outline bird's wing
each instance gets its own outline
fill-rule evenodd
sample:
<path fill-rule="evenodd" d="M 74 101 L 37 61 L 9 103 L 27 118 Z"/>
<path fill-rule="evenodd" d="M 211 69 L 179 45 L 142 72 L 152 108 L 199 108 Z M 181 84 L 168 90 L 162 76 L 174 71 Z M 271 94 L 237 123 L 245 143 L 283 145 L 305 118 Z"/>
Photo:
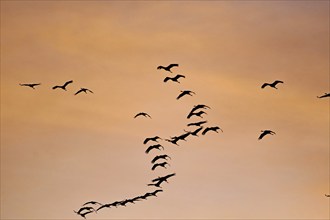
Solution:
<path fill-rule="evenodd" d="M 268 83 L 264 83 L 261 87 L 262 89 L 266 87 L 266 86 L 270 86 L 269 85 Z"/>
<path fill-rule="evenodd" d="M 172 78 L 170 77 L 166 77 L 164 80 L 164 82 L 166 82 L 171 79 L 172 81 Z"/>
<path fill-rule="evenodd" d="M 81 89 L 74 94 L 75 95 L 76 95 L 82 92 L 84 90 Z"/>
<path fill-rule="evenodd" d="M 176 64 L 171 64 L 166 68 L 170 68 L 169 69 L 173 67 L 178 67 L 180 65 Z"/>
<path fill-rule="evenodd" d="M 158 156 L 157 156 L 153 158 L 151 162 L 154 163 L 159 159 L 161 158 Z"/>
<path fill-rule="evenodd" d="M 36 84 L 31 84 L 31 86 L 37 86 L 42 84 L 40 83 L 34 83 Z"/>
<path fill-rule="evenodd" d="M 73 81 L 73 80 L 72 80 L 65 82 L 66 83 L 62 86 L 65 87 L 69 84 L 74 82 Z"/>
<path fill-rule="evenodd" d="M 146 138 L 143 143 L 144 144 L 146 144 L 150 139 L 151 138 Z"/>
<path fill-rule="evenodd" d="M 185 94 L 183 91 L 182 94 L 181 92 L 177 98 L 176 97 L 177 100 L 184 96 Z"/>
<path fill-rule="evenodd" d="M 159 164 L 157 163 L 152 166 L 152 170 L 155 170 L 158 165 L 159 167 Z"/>
<path fill-rule="evenodd" d="M 141 113 L 139 113 L 135 115 L 134 118 L 138 117 L 139 116 L 143 114 Z"/>
<path fill-rule="evenodd" d="M 88 89 L 85 89 L 91 93 L 92 93 L 94 92 Z"/>
<path fill-rule="evenodd" d="M 147 148 L 145 152 L 146 153 L 148 153 L 155 147 L 151 146 Z"/>
<path fill-rule="evenodd" d="M 157 69 L 166 69 L 162 66 L 158 66 Z"/>
<path fill-rule="evenodd" d="M 283 81 L 278 80 L 274 81 L 274 83 L 275 85 L 279 83 L 285 83 Z"/>
<path fill-rule="evenodd" d="M 174 78 L 177 78 L 178 79 L 182 77 L 182 78 L 186 78 L 184 77 L 186 76 L 179 74 Z"/>
<path fill-rule="evenodd" d="M 205 135 L 210 129 L 208 126 L 207 129 L 206 127 L 202 133 L 202 135 Z"/>
<path fill-rule="evenodd" d="M 52 87 L 52 89 L 62 88 L 60 87 L 62 86 L 56 86 Z"/>
<path fill-rule="evenodd" d="M 268 133 L 264 132 L 259 136 L 258 140 L 260 140 Z"/>

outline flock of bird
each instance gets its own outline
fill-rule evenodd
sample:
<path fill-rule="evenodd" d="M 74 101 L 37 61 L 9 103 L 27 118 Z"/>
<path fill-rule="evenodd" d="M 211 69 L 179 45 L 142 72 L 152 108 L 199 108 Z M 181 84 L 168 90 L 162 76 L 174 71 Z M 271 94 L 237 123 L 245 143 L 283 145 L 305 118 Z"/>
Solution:
<path fill-rule="evenodd" d="M 65 91 L 67 91 L 66 87 L 70 84 L 73 83 L 73 80 L 71 80 L 64 83 L 64 84 L 60 86 L 58 85 L 52 87 L 53 90 L 57 89 L 61 89 Z M 19 84 L 20 86 L 24 86 L 29 87 L 33 89 L 35 89 L 35 87 L 41 85 L 41 83 L 27 83 L 23 84 Z M 82 92 L 86 93 L 88 92 L 93 93 L 90 89 L 86 88 L 81 88 L 73 95 L 77 95 Z"/>
<path fill-rule="evenodd" d="M 167 142 L 177 146 L 179 146 L 180 141 L 187 141 L 186 139 L 191 136 L 205 135 L 209 132 L 214 132 L 219 133 L 218 131 L 224 132 L 219 126 L 206 126 L 208 121 L 203 118 L 207 114 L 207 110 L 212 109 L 208 106 L 203 104 L 198 104 L 193 106 L 187 115 L 186 119 L 191 119 L 196 118 L 201 120 L 199 121 L 191 122 L 186 125 L 187 128 L 197 128 L 194 130 L 189 130 L 183 129 L 184 133 L 179 135 L 167 138 L 162 138 L 158 136 L 144 138 L 143 144 L 148 146 L 144 153 L 149 154 L 153 152 L 157 152 L 157 154 L 153 156 L 151 169 L 153 172 L 157 169 L 167 169 L 170 165 L 168 159 L 172 160 L 169 155 L 164 153 L 158 154 L 158 152 L 165 150 L 164 144 L 159 141 Z M 172 173 L 167 175 L 153 179 L 147 186 L 157 187 L 157 189 L 151 192 L 148 192 L 143 195 L 137 196 L 133 198 L 116 201 L 109 203 L 102 203 L 95 201 L 86 202 L 79 210 L 74 212 L 84 218 L 91 213 L 96 213 L 102 209 L 114 207 L 125 206 L 129 203 L 133 204 L 139 201 L 145 200 L 149 197 L 157 197 L 157 193 L 163 192 L 162 185 L 164 182 L 168 183 L 168 179 L 176 175 L 176 173 Z M 166 76 L 162 82 L 166 83 L 170 81 L 180 83 L 179 79 L 186 77 L 178 73 L 175 77 Z M 186 96 L 192 96 L 197 94 L 190 90 L 181 90 L 176 99 L 178 100 Z M 261 87 L 262 89 L 269 87 L 276 89 L 278 84 L 283 84 L 284 82 L 280 80 L 277 80 L 271 83 L 264 83 Z M 157 70 L 163 70 L 172 73 L 171 68 L 180 66 L 177 64 L 171 64 L 165 67 L 163 66 L 157 66 Z M 261 130 L 261 134 L 259 135 L 258 140 L 262 139 L 267 135 L 272 135 L 277 134 L 271 130 Z M 151 119 L 153 118 L 146 112 L 139 112 L 133 117 L 136 118 L 143 117 Z M 56 85 L 51 89 L 62 89 L 66 91 L 66 87 L 74 81 L 71 80 L 60 86 Z M 30 84 L 20 84 L 20 86 L 26 86 L 35 89 L 35 87 L 41 85 L 41 83 L 34 83 Z M 76 95 L 82 92 L 88 92 L 93 93 L 92 91 L 86 88 L 82 88 L 73 95 Z M 324 93 L 326 94 L 316 97 L 319 98 L 323 98 L 330 97 L 330 93 Z M 326 197 L 330 197 L 330 195 L 325 194 Z"/>

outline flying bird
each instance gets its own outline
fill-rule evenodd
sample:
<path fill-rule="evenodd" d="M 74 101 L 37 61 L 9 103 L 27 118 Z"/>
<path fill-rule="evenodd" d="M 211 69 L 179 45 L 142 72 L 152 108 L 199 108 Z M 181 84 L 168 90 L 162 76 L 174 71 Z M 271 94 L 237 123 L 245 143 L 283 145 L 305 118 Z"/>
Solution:
<path fill-rule="evenodd" d="M 259 136 L 258 140 L 261 140 L 264 136 L 268 134 L 272 135 L 276 134 L 276 133 L 270 130 L 263 130 L 265 131 L 260 131 L 263 133 Z"/>
<path fill-rule="evenodd" d="M 52 89 L 55 89 L 60 88 L 66 91 L 66 86 L 67 86 L 71 83 L 73 83 L 73 80 L 72 80 L 65 82 L 64 85 L 60 86 L 57 85 L 57 86 L 52 87 Z"/>
<path fill-rule="evenodd" d="M 158 144 L 157 145 L 153 145 L 147 148 L 148 149 L 144 152 L 147 154 L 153 149 L 157 149 L 160 150 L 162 148 L 164 151 L 164 147 L 162 145 Z"/>
<path fill-rule="evenodd" d="M 159 166 L 164 168 L 167 169 L 166 165 L 170 165 L 169 166 L 171 165 L 166 162 L 161 162 L 163 163 L 157 163 L 152 166 L 152 170 L 154 170 Z"/>
<path fill-rule="evenodd" d="M 96 210 L 92 207 L 83 207 L 81 208 L 77 211 L 74 210 L 75 213 L 80 214 L 82 214 L 80 213 L 86 210 L 89 211 L 94 211 Z"/>
<path fill-rule="evenodd" d="M 144 112 L 141 112 L 137 114 L 133 117 L 136 118 L 139 116 L 143 116 L 147 118 L 148 116 L 151 120 L 151 116 L 148 114 Z"/>
<path fill-rule="evenodd" d="M 18 84 L 21 86 L 27 86 L 33 88 L 31 89 L 36 89 L 33 87 L 41 85 L 41 83 L 35 83 L 33 84 Z"/>
<path fill-rule="evenodd" d="M 94 93 L 92 91 L 86 88 L 82 88 L 73 95 L 75 95 L 80 94 L 78 93 L 85 92 L 87 95 L 87 91 L 91 93 Z"/>
<path fill-rule="evenodd" d="M 143 143 L 143 144 L 147 144 L 150 140 L 151 141 L 159 142 L 156 140 L 161 139 L 159 136 L 154 136 L 156 137 L 146 138 Z"/>
<path fill-rule="evenodd" d="M 95 201 L 88 201 L 90 202 L 85 202 L 87 203 L 83 204 L 83 206 L 91 204 L 94 205 L 98 204 L 99 205 L 104 205 L 100 203 Z"/>
<path fill-rule="evenodd" d="M 202 111 L 196 112 L 191 112 L 188 114 L 187 119 L 191 118 L 193 116 L 197 116 L 203 118 L 202 116 L 203 114 L 207 114 L 207 113 L 201 110 Z"/>
<path fill-rule="evenodd" d="M 177 138 L 172 139 L 174 138 L 170 139 L 165 139 L 165 141 L 169 142 L 178 146 L 180 146 L 176 143 L 180 140 Z"/>
<path fill-rule="evenodd" d="M 163 190 L 155 190 L 154 192 L 148 193 L 152 196 L 156 196 L 157 198 L 157 195 L 156 194 L 160 192 L 163 192 Z"/>
<path fill-rule="evenodd" d="M 223 131 L 220 127 L 216 126 L 214 127 L 209 127 L 205 128 L 203 132 L 202 131 L 202 135 L 204 135 L 209 131 L 213 131 L 218 133 L 217 129 L 218 130 L 221 130 L 223 133 Z"/>
<path fill-rule="evenodd" d="M 165 176 L 159 177 L 155 179 L 152 180 L 152 182 L 154 182 L 163 181 L 168 182 L 167 179 L 176 175 L 176 173 L 173 173 Z"/>
<path fill-rule="evenodd" d="M 174 82 L 181 83 L 177 80 L 181 78 L 185 78 L 185 76 L 183 75 L 177 74 L 179 75 L 177 75 L 174 77 L 166 77 L 164 80 L 164 82 L 168 82 L 166 81 L 171 80 Z"/>
<path fill-rule="evenodd" d="M 155 163 L 156 161 L 160 159 L 164 159 L 167 160 L 167 158 L 171 159 L 171 157 L 165 154 L 161 155 L 158 155 L 153 158 L 151 162 L 151 163 Z"/>
<path fill-rule="evenodd" d="M 202 126 L 200 127 L 194 131 L 190 132 L 191 131 L 187 131 L 185 132 L 190 133 L 190 135 L 197 136 L 198 136 L 198 133 L 204 128 Z"/>
<path fill-rule="evenodd" d="M 262 89 L 266 87 L 267 86 L 269 86 L 273 88 L 277 89 L 276 85 L 279 83 L 285 83 L 283 81 L 277 80 L 272 83 L 264 83 L 261 87 Z"/>
<path fill-rule="evenodd" d="M 187 124 L 187 126 L 200 126 L 205 123 L 207 123 L 207 121 L 202 121 L 198 122 L 192 123 Z"/>
<path fill-rule="evenodd" d="M 177 67 L 180 65 L 176 64 L 171 64 L 166 67 L 162 66 L 158 66 L 157 69 L 163 69 L 172 73 L 170 69 L 173 67 Z"/>
<path fill-rule="evenodd" d="M 188 95 L 193 96 L 191 95 L 196 93 L 195 92 L 188 90 L 183 90 L 185 91 L 181 91 L 181 92 L 177 98 L 176 97 L 177 100 L 186 95 Z"/>
<path fill-rule="evenodd" d="M 77 213 L 77 212 L 75 213 L 81 216 L 86 219 L 86 217 L 85 216 L 90 213 L 95 212 L 93 211 L 89 211 L 82 213 Z"/>
<path fill-rule="evenodd" d="M 321 96 L 317 96 L 317 98 L 321 98 L 330 97 L 330 93 L 325 93 L 325 94 Z"/>

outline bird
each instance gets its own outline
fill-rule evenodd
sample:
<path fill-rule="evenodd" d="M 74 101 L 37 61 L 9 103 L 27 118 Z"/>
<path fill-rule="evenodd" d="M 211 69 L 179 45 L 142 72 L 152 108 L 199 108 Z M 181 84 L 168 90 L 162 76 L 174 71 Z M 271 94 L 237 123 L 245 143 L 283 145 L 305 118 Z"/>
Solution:
<path fill-rule="evenodd" d="M 158 166 L 162 167 L 166 169 L 166 165 L 170 165 L 169 166 L 171 165 L 166 162 L 161 162 L 163 163 L 157 163 L 152 166 L 152 170 L 155 170 Z"/>
<path fill-rule="evenodd" d="M 180 65 L 178 64 L 171 64 L 166 67 L 162 66 L 158 66 L 157 69 L 163 69 L 172 73 L 170 69 L 173 67 L 177 67 Z"/>
<path fill-rule="evenodd" d="M 33 87 L 41 85 L 41 83 L 34 83 L 32 84 L 18 84 L 21 86 L 27 86 L 33 88 L 31 89 L 36 89 Z"/>
<path fill-rule="evenodd" d="M 165 154 L 161 155 L 158 155 L 153 158 L 151 162 L 151 163 L 155 163 L 156 161 L 160 159 L 164 159 L 167 160 L 167 158 L 171 159 L 171 157 Z"/>
<path fill-rule="evenodd" d="M 188 133 L 190 133 L 190 135 L 197 136 L 198 136 L 198 133 L 205 127 L 200 126 L 202 127 L 200 127 L 194 131 Z M 186 132 L 188 132 L 187 130 Z"/>
<path fill-rule="evenodd" d="M 261 87 L 262 89 L 266 87 L 267 86 L 269 86 L 273 88 L 277 89 L 276 85 L 279 83 L 285 83 L 283 81 L 277 80 L 272 83 L 264 83 Z"/>
<path fill-rule="evenodd" d="M 99 205 L 104 205 L 100 203 L 95 201 L 88 201 L 90 202 L 86 202 L 86 203 L 82 205 L 84 206 L 90 204 L 94 205 L 98 204 Z"/>
<path fill-rule="evenodd" d="M 64 85 L 60 86 L 57 85 L 53 87 L 51 88 L 54 89 L 60 88 L 66 91 L 66 86 L 70 84 L 71 83 L 73 83 L 73 80 L 72 80 L 65 82 Z"/>
<path fill-rule="evenodd" d="M 83 207 L 81 208 L 77 211 L 74 210 L 75 213 L 79 214 L 83 211 L 85 210 L 89 211 L 93 210 L 91 211 L 95 211 L 96 210 L 92 207 Z"/>
<path fill-rule="evenodd" d="M 317 98 L 321 98 L 330 97 L 330 93 L 325 93 L 325 94 L 321 96 L 317 96 Z"/>
<path fill-rule="evenodd" d="M 223 133 L 223 131 L 220 127 L 216 126 L 214 127 L 206 127 L 202 133 L 202 135 L 204 135 L 209 131 L 214 131 L 218 133 L 217 129 L 218 130 L 221 130 Z"/>
<path fill-rule="evenodd" d="M 161 139 L 159 136 L 154 136 L 156 137 L 146 138 L 143 143 L 143 144 L 147 144 L 150 140 L 151 141 L 159 142 L 156 140 Z"/>
<path fill-rule="evenodd" d="M 196 110 L 201 108 L 204 109 L 210 109 L 210 107 L 206 105 L 202 104 L 197 104 L 199 105 L 194 105 L 191 111 L 192 112 L 196 111 Z"/>
<path fill-rule="evenodd" d="M 177 100 L 186 95 L 188 95 L 193 96 L 191 95 L 196 93 L 195 92 L 188 90 L 185 90 L 181 91 L 181 92 L 177 98 L 176 97 Z"/>
<path fill-rule="evenodd" d="M 203 118 L 202 116 L 203 114 L 207 114 L 207 113 L 201 110 L 202 111 L 196 112 L 191 112 L 188 114 L 187 119 L 191 118 L 193 116 L 197 116 Z"/>
<path fill-rule="evenodd" d="M 148 116 L 151 120 L 151 116 L 148 114 L 144 112 L 141 112 L 137 114 L 133 117 L 136 118 L 139 116 L 143 116 L 147 118 Z"/>
<path fill-rule="evenodd" d="M 162 188 L 161 185 L 164 181 L 164 180 L 160 181 L 156 182 L 158 183 L 151 183 L 147 185 L 149 186 L 154 186 Z"/>
<path fill-rule="evenodd" d="M 177 138 L 177 139 L 186 141 L 185 138 L 186 138 L 192 133 L 189 132 L 187 132 L 177 137 L 173 137 L 176 138 Z"/>
<path fill-rule="evenodd" d="M 95 211 L 86 211 L 88 212 L 80 213 L 76 213 L 86 219 L 86 217 L 85 216 L 90 213 L 94 212 Z"/>
<path fill-rule="evenodd" d="M 171 177 L 176 175 L 176 173 L 171 173 L 173 174 L 169 174 L 165 176 L 159 177 L 155 179 L 152 180 L 152 182 L 154 182 L 163 181 L 168 182 L 167 179 Z"/>
<path fill-rule="evenodd" d="M 330 197 L 330 195 L 326 194 L 325 195 L 326 197 Z"/>
<path fill-rule="evenodd" d="M 163 190 L 155 190 L 154 192 L 148 193 L 148 194 L 152 196 L 156 196 L 157 198 L 157 195 L 156 194 L 160 192 L 163 192 Z"/>
<path fill-rule="evenodd" d="M 176 143 L 180 140 L 176 138 L 174 139 L 165 139 L 165 141 L 167 141 L 178 146 L 180 146 Z"/>
<path fill-rule="evenodd" d="M 264 130 L 260 131 L 263 133 L 259 136 L 258 140 L 261 140 L 265 135 L 269 134 L 273 135 L 276 134 L 276 133 L 270 130 L 265 130 L 263 131 Z"/>
<path fill-rule="evenodd" d="M 78 93 L 85 92 L 87 95 L 87 91 L 91 93 L 94 93 L 92 91 L 86 88 L 82 88 L 73 95 L 75 95 L 80 94 Z"/>
<path fill-rule="evenodd" d="M 174 77 L 166 77 L 164 80 L 164 82 L 168 82 L 166 81 L 171 80 L 174 82 L 180 83 L 178 80 L 178 79 L 183 78 L 185 78 L 185 76 L 180 74 L 178 74 Z"/>
<path fill-rule="evenodd" d="M 203 124 L 207 123 L 207 121 L 202 121 L 198 122 L 192 123 L 187 124 L 187 126 L 201 126 Z"/>
<path fill-rule="evenodd" d="M 148 149 L 144 152 L 147 154 L 153 149 L 158 149 L 159 151 L 161 147 L 164 151 L 164 147 L 162 145 L 158 144 L 157 145 L 153 145 L 147 148 Z"/>

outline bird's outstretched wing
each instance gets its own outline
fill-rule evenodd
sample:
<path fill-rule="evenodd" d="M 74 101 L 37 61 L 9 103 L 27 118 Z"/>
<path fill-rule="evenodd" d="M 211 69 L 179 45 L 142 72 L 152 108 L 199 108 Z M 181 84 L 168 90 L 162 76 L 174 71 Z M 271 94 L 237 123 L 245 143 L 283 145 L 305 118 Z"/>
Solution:
<path fill-rule="evenodd" d="M 208 126 L 207 129 L 206 127 L 202 133 L 202 135 L 205 135 L 210 129 Z"/>
<path fill-rule="evenodd" d="M 173 79 L 170 77 L 166 77 L 164 80 L 164 82 L 168 82 L 166 81 L 171 80 Z"/>
<path fill-rule="evenodd" d="M 82 92 L 84 90 L 81 89 L 74 94 L 75 95 L 76 95 Z"/>
<path fill-rule="evenodd" d="M 185 76 L 180 74 L 177 74 L 178 75 L 174 78 L 180 79 L 178 78 L 185 78 Z"/>
<path fill-rule="evenodd" d="M 157 69 L 166 69 L 162 66 L 158 66 Z"/>
<path fill-rule="evenodd" d="M 62 86 L 65 87 L 71 83 L 73 83 L 73 80 L 72 80 L 65 82 L 66 83 Z"/>
<path fill-rule="evenodd" d="M 260 135 L 258 139 L 259 140 L 260 140 L 268 133 L 264 132 L 261 134 Z"/>
<path fill-rule="evenodd" d="M 178 64 L 170 64 L 170 66 L 169 64 L 167 68 L 170 69 L 173 67 L 178 67 L 180 65 Z"/>
<path fill-rule="evenodd" d="M 92 93 L 94 92 L 88 89 L 85 89 L 91 93 Z"/>
<path fill-rule="evenodd" d="M 262 89 L 265 88 L 265 87 L 271 85 L 268 83 L 264 83 L 261 87 Z"/>
<path fill-rule="evenodd" d="M 62 86 L 56 86 L 52 87 L 52 89 L 62 88 L 60 87 Z"/>
<path fill-rule="evenodd" d="M 283 81 L 277 80 L 273 82 L 274 85 L 275 83 L 275 85 L 279 83 L 285 83 Z"/>
<path fill-rule="evenodd" d="M 180 93 L 178 97 L 176 98 L 177 100 L 184 96 L 185 95 L 187 94 L 185 92 L 181 92 L 183 93 Z"/>

